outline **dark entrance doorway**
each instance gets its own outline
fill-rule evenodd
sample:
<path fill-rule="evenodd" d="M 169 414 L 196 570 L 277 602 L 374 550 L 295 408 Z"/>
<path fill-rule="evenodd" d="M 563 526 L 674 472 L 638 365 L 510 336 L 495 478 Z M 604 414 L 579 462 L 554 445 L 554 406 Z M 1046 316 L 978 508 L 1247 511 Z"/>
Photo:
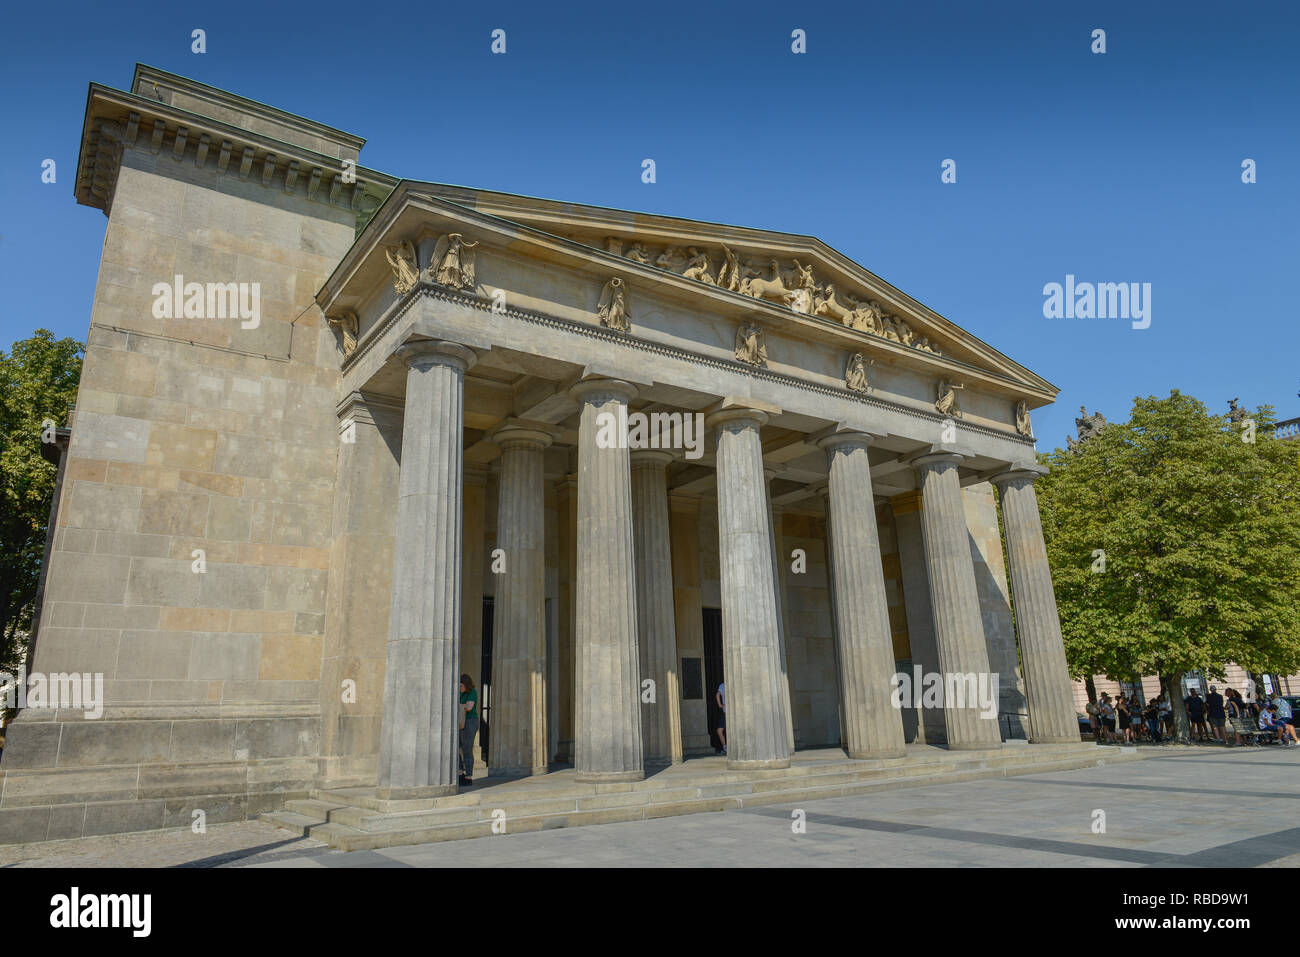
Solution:
<path fill-rule="evenodd" d="M 492 645 L 494 618 L 494 598 L 485 596 L 482 605 L 482 621 L 480 678 L 480 723 L 478 733 L 482 763 L 487 766 L 492 702 Z"/>
<path fill-rule="evenodd" d="M 718 706 L 716 694 L 718 687 L 724 680 L 721 609 L 705 607 L 702 611 L 703 619 L 703 642 L 705 677 L 705 696 L 710 742 L 715 751 L 721 751 L 722 743 L 716 734 L 721 712 Z"/>

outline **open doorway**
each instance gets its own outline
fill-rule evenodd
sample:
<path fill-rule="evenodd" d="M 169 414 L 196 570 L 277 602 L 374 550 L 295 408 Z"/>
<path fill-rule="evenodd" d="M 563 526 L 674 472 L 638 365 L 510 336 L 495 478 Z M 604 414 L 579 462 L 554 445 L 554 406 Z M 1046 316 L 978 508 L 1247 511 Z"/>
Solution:
<path fill-rule="evenodd" d="M 721 609 L 705 607 L 702 611 L 703 617 L 703 643 L 705 678 L 705 699 L 710 743 L 716 752 L 722 752 L 722 743 L 717 734 L 717 729 L 720 723 L 720 710 L 717 703 L 716 694 L 718 687 L 725 680 L 723 661 L 722 628 L 722 618 Z"/>

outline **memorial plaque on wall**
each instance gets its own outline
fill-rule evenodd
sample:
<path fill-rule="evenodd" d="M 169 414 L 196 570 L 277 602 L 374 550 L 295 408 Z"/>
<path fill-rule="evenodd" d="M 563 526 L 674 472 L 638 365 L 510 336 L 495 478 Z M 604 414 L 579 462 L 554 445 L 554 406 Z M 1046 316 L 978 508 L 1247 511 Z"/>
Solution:
<path fill-rule="evenodd" d="M 703 698 L 703 671 L 702 666 L 703 658 L 682 658 L 682 688 L 683 700 L 698 700 Z"/>

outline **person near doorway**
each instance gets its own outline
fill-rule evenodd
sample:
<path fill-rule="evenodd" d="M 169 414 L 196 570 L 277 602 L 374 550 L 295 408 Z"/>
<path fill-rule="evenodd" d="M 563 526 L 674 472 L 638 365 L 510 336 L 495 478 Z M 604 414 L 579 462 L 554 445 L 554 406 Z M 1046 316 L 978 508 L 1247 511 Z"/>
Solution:
<path fill-rule="evenodd" d="M 469 674 L 462 674 L 460 678 L 460 715 L 459 748 L 460 768 L 459 785 L 468 786 L 473 784 L 472 775 L 474 766 L 473 745 L 479 723 L 478 706 L 478 693 Z"/>
<path fill-rule="evenodd" d="M 725 756 L 727 752 L 726 732 L 725 734 L 726 725 L 725 682 L 720 683 L 715 694 L 715 699 L 719 708 L 718 726 L 716 730 L 719 739 L 722 745 L 722 752 Z"/>
<path fill-rule="evenodd" d="M 1216 686 L 1211 685 L 1205 701 L 1206 716 L 1215 739 L 1226 745 L 1227 741 L 1225 732 L 1226 714 L 1223 696 L 1218 693 Z"/>

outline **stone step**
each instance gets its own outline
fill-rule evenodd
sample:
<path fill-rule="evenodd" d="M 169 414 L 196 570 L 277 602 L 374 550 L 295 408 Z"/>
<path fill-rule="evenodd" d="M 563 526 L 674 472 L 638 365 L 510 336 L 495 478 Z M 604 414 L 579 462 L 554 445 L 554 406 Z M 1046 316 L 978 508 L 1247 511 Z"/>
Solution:
<path fill-rule="evenodd" d="M 919 761 L 886 769 L 862 766 L 862 762 L 830 762 L 831 771 L 813 765 L 814 773 L 714 784 L 693 782 L 688 786 L 651 788 L 622 792 L 592 793 L 591 787 L 562 788 L 564 795 L 552 790 L 534 796 L 518 792 L 498 794 L 494 801 L 490 790 L 469 796 L 483 799 L 473 804 L 433 806 L 407 811 L 385 813 L 358 804 L 344 805 L 320 798 L 291 802 L 285 811 L 263 814 L 262 819 L 345 850 L 355 850 L 493 836 L 493 811 L 505 810 L 506 834 L 553 828 L 621 822 L 774 804 L 792 804 L 898 788 L 1074 769 L 1139 759 L 1137 752 L 1063 746 L 1033 751 L 960 752 L 943 760 Z M 371 803 L 363 788 L 348 797 Z"/>

